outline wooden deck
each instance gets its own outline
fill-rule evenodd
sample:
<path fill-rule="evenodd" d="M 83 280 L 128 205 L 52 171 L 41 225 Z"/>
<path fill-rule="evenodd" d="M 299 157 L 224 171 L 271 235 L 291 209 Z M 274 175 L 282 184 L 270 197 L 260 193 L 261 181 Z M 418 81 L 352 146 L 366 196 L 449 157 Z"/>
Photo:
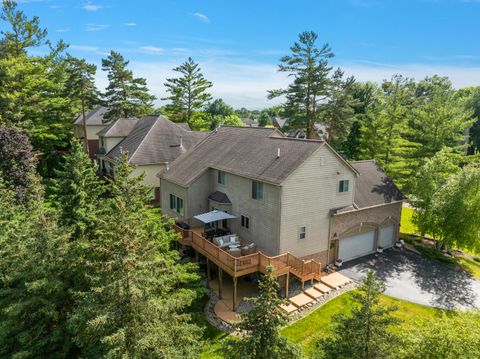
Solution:
<path fill-rule="evenodd" d="M 271 257 L 259 252 L 245 256 L 235 257 L 231 255 L 226 251 L 220 248 L 202 236 L 200 231 L 194 229 L 186 230 L 174 225 L 174 230 L 181 235 L 179 242 L 183 245 L 190 246 L 214 263 L 234 278 L 257 272 L 266 273 L 266 267 L 270 265 L 274 267 L 274 275 L 279 276 L 287 274 L 291 274 L 298 278 L 302 283 L 308 280 L 320 280 L 321 274 L 321 264 L 313 260 L 302 260 L 288 252 L 286 253 Z"/>

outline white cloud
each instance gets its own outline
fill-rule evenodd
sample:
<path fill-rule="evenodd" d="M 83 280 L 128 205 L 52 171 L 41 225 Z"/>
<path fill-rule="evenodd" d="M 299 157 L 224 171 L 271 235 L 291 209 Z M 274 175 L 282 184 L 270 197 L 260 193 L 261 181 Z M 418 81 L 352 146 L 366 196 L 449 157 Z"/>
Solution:
<path fill-rule="evenodd" d="M 86 24 L 86 26 L 85 31 L 90 32 L 95 31 L 99 31 L 104 30 L 109 27 L 110 27 L 110 25 L 104 24 Z"/>
<path fill-rule="evenodd" d="M 164 52 L 164 49 L 159 47 L 151 46 L 142 46 L 141 49 L 144 52 L 150 53 L 159 54 Z"/>
<path fill-rule="evenodd" d="M 81 8 L 87 11 L 97 11 L 103 8 L 103 6 L 97 4 L 93 4 L 91 1 L 87 1 Z"/>
<path fill-rule="evenodd" d="M 210 21 L 209 17 L 204 14 L 197 12 L 192 14 L 194 15 L 192 16 L 194 16 L 204 22 L 209 23 L 210 23 Z"/>
<path fill-rule="evenodd" d="M 137 24 L 133 22 L 128 22 L 123 24 L 125 26 L 136 26 Z"/>

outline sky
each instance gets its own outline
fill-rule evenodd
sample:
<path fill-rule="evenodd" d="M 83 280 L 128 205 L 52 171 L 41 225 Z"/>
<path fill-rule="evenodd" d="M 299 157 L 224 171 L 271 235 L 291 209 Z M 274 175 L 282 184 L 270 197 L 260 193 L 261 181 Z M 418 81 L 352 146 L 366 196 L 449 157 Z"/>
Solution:
<path fill-rule="evenodd" d="M 30 16 L 39 16 L 42 26 L 47 28 L 51 40 L 63 39 L 70 45 L 69 52 L 73 55 L 84 58 L 98 66 L 96 82 L 102 90 L 106 84 L 106 74 L 101 69 L 101 61 L 112 49 L 118 51 L 129 61 L 135 76 L 146 78 L 151 92 L 159 98 L 156 104 L 161 106 L 165 91 L 164 86 L 165 78 L 174 76 L 172 70 L 190 56 L 199 63 L 206 78 L 213 82 L 212 95 L 238 108 L 258 109 L 276 104 L 281 100 L 267 100 L 267 90 L 286 87 L 290 80 L 286 75 L 277 71 L 280 57 L 289 53 L 289 49 L 301 31 L 313 30 L 319 35 L 318 44 L 329 43 L 335 55 L 330 64 L 341 67 L 347 75 L 353 75 L 360 81 L 381 81 L 398 73 L 418 79 L 435 74 L 449 77 L 456 88 L 480 85 L 480 0 L 289 0 L 128 0 L 96 0 L 88 1 L 66 0 L 17 0 L 20 8 Z"/>

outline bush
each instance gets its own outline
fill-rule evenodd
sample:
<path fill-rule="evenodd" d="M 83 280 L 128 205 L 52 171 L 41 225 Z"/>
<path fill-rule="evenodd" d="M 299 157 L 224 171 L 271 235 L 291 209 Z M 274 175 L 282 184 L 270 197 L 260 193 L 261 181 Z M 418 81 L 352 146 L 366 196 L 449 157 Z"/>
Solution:
<path fill-rule="evenodd" d="M 421 246 L 423 245 L 416 245 L 415 248 L 426 257 L 440 261 L 449 265 L 453 265 L 457 264 L 457 261 L 453 257 L 446 255 L 442 252 L 436 249 L 436 248 Z"/>

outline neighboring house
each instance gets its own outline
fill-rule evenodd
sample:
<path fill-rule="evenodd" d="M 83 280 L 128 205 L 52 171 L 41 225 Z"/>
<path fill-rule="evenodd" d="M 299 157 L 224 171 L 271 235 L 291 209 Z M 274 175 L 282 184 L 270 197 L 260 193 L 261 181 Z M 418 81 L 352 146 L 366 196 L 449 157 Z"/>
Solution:
<path fill-rule="evenodd" d="M 104 129 L 111 122 L 104 118 L 104 116 L 107 110 L 108 109 L 102 106 L 98 106 L 86 114 L 86 128 L 88 144 L 89 152 L 91 158 L 95 158 L 98 150 L 100 146 L 99 142 L 99 138 L 97 134 L 100 130 Z M 81 113 L 77 118 L 74 123 L 74 136 L 80 139 L 84 139 L 83 116 Z"/>
<path fill-rule="evenodd" d="M 260 125 L 255 120 L 248 118 L 241 118 L 241 120 L 247 128 L 248 127 L 257 127 Z"/>
<path fill-rule="evenodd" d="M 272 120 L 272 125 L 276 128 L 282 130 L 285 126 L 287 122 L 287 120 L 283 118 L 277 117 L 273 117 Z"/>
<path fill-rule="evenodd" d="M 256 244 L 258 249 L 267 255 L 272 256 L 288 252 L 301 259 L 313 259 L 324 266 L 339 259 L 346 261 L 377 251 L 378 246 L 391 247 L 398 238 L 400 218 L 404 196 L 373 161 L 348 163 L 324 141 L 287 138 L 279 130 L 270 128 L 220 127 L 189 151 L 181 155 L 160 173 L 161 206 L 165 214 L 188 223 L 192 227 L 203 226 L 193 216 L 217 209 L 233 214 L 236 218 L 219 226 L 228 226 L 231 232 L 238 234 L 244 242 Z"/>
<path fill-rule="evenodd" d="M 316 123 L 315 125 L 316 133 L 316 138 L 319 139 L 324 140 L 328 140 L 328 133 L 326 125 L 320 123 Z M 288 137 L 304 139 L 306 138 L 306 131 L 303 129 L 292 129 L 288 132 L 287 137 Z"/>
<path fill-rule="evenodd" d="M 206 137 L 209 133 L 189 131 L 183 124 L 175 123 L 162 116 L 148 116 L 140 120 L 130 119 L 119 119 L 109 128 L 99 133 L 106 147 L 103 151 L 101 162 L 105 174 L 114 178 L 115 174 L 115 164 L 117 160 L 123 153 L 128 152 L 128 162 L 136 167 L 132 175 L 139 175 L 145 172 L 144 183 L 154 189 L 151 202 L 158 203 L 160 199 L 157 174 L 166 166 Z M 122 139 L 120 135 L 125 135 Z M 114 146 L 109 148 L 110 144 Z"/>

